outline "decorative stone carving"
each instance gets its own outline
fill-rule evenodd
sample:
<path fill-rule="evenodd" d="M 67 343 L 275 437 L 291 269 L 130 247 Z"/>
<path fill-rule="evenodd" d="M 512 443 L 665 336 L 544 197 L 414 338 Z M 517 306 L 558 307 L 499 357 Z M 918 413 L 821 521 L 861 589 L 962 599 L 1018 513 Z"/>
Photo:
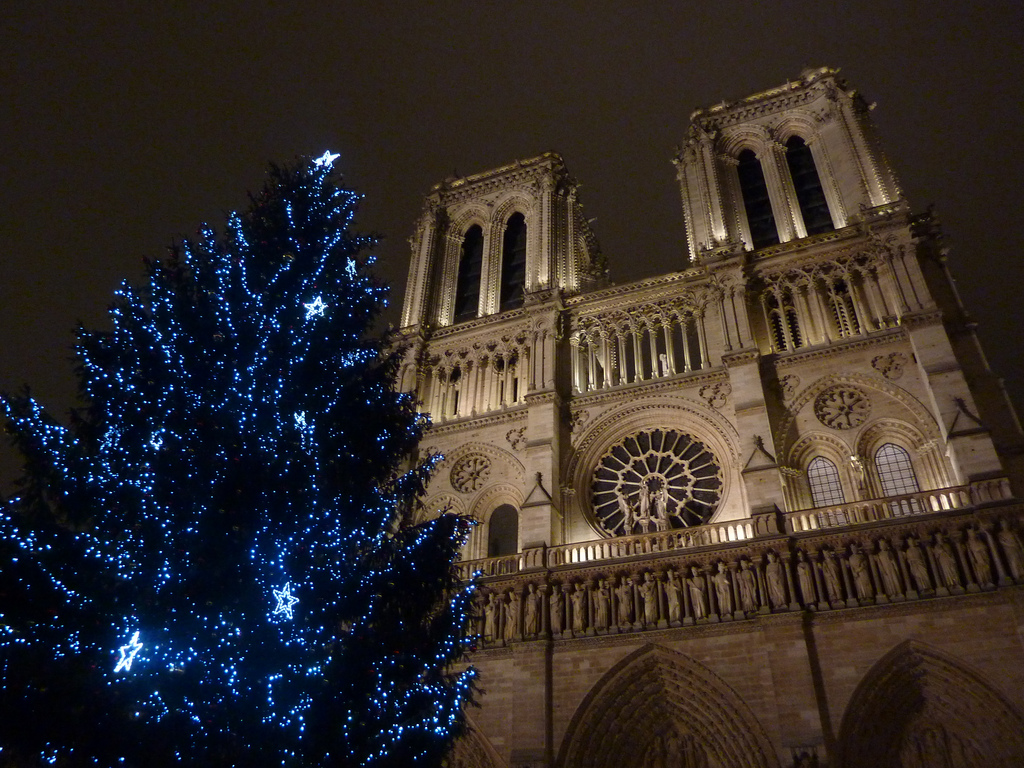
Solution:
<path fill-rule="evenodd" d="M 836 561 L 834 552 L 830 550 L 823 551 L 822 570 L 830 604 L 835 604 L 842 600 L 842 592 L 840 568 L 839 563 Z"/>
<path fill-rule="evenodd" d="M 801 595 L 805 605 L 816 602 L 817 598 L 814 580 L 813 564 L 808 561 L 804 552 L 801 550 L 796 553 L 798 561 L 796 566 Z"/>
<path fill-rule="evenodd" d="M 879 550 L 875 557 L 882 583 L 883 591 L 889 599 L 903 595 L 898 568 L 894 553 L 886 539 L 881 539 L 878 544 Z"/>
<path fill-rule="evenodd" d="M 907 564 L 916 589 L 920 593 L 930 592 L 933 588 L 924 555 L 915 537 L 912 535 L 907 537 L 905 555 Z"/>
<path fill-rule="evenodd" d="M 719 562 L 717 568 L 717 573 L 713 576 L 720 615 L 724 617 L 733 613 L 733 604 L 732 589 L 728 574 L 727 567 L 724 562 Z"/>
<path fill-rule="evenodd" d="M 498 606 L 496 597 L 494 593 L 489 593 L 484 609 L 485 620 L 484 623 L 484 641 L 492 641 L 497 637 Z"/>
<path fill-rule="evenodd" d="M 746 613 L 757 611 L 757 589 L 754 570 L 752 571 L 750 561 L 745 559 L 740 561 L 740 569 L 738 573 L 738 587 L 741 609 Z"/>
<path fill-rule="evenodd" d="M 691 572 L 692 578 L 687 579 L 687 584 L 690 594 L 691 605 L 694 619 L 702 619 L 707 617 L 707 611 L 705 593 L 706 590 L 704 577 L 698 570 L 696 566 L 691 566 Z"/>
<path fill-rule="evenodd" d="M 950 589 L 960 589 L 962 586 L 955 559 L 950 546 L 941 532 L 936 532 L 935 537 L 935 542 L 932 548 L 933 553 L 939 572 L 940 579 L 943 586 Z"/>
<path fill-rule="evenodd" d="M 819 421 L 824 425 L 830 428 L 840 430 L 858 427 L 866 421 L 870 411 L 870 402 L 866 394 L 860 390 L 849 386 L 834 386 L 819 394 L 814 403 L 814 412 Z"/>
<path fill-rule="evenodd" d="M 702 524 L 708 520 L 719 502 L 723 488 L 722 471 L 714 455 L 701 443 L 689 435 L 673 430 L 652 429 L 639 432 L 612 446 L 599 462 L 594 474 L 593 489 L 594 512 L 601 529 L 612 535 L 630 535 Z"/>
<path fill-rule="evenodd" d="M 617 622 L 620 628 L 626 629 L 631 625 L 633 613 L 633 586 L 629 577 L 623 576 L 620 584 L 615 589 L 617 600 Z"/>
<path fill-rule="evenodd" d="M 648 627 L 652 627 L 656 625 L 658 618 L 658 603 L 659 597 L 658 582 L 654 580 L 653 575 L 649 572 L 644 574 L 644 579 L 639 586 L 639 592 L 643 605 L 644 624 Z"/>
<path fill-rule="evenodd" d="M 452 469 L 450 475 L 450 481 L 453 488 L 462 493 L 467 494 L 475 492 L 482 488 L 491 472 L 491 462 L 487 457 L 480 455 L 470 455 L 459 460 Z"/>
<path fill-rule="evenodd" d="M 527 591 L 524 602 L 524 636 L 530 638 L 538 635 L 540 628 L 539 622 L 540 614 L 540 596 L 534 584 L 528 584 Z"/>
<path fill-rule="evenodd" d="M 850 545 L 850 553 L 848 560 L 858 598 L 862 600 L 874 598 L 874 588 L 871 580 L 870 565 L 867 556 L 860 549 L 856 543 Z"/>
<path fill-rule="evenodd" d="M 872 366 L 883 376 L 888 379 L 895 381 L 902 377 L 906 365 L 909 361 L 908 356 L 901 352 L 894 352 L 890 354 L 877 356 L 872 360 Z"/>
<path fill-rule="evenodd" d="M 799 377 L 793 374 L 783 375 L 779 380 L 779 383 L 783 398 L 787 400 L 793 397 L 799 385 L 800 381 Z"/>
<path fill-rule="evenodd" d="M 778 560 L 777 555 L 773 552 L 769 552 L 767 556 L 768 562 L 765 569 L 765 576 L 771 608 L 783 608 L 786 604 L 784 576 L 782 564 Z"/>
<path fill-rule="evenodd" d="M 586 604 L 588 598 L 586 587 L 583 583 L 577 583 L 574 590 L 570 593 L 570 597 L 572 612 L 572 628 L 574 633 L 578 635 L 583 633 L 586 629 L 587 625 Z"/>
<path fill-rule="evenodd" d="M 669 622 L 677 627 L 682 618 L 682 590 L 673 570 L 669 569 L 666 575 L 665 589 L 667 601 L 668 614 Z"/>
<path fill-rule="evenodd" d="M 552 590 L 552 594 L 550 600 L 550 630 L 553 635 L 560 635 L 563 630 L 564 602 L 564 596 L 560 585 L 554 584 Z"/>
<path fill-rule="evenodd" d="M 727 382 L 718 382 L 718 383 L 702 386 L 698 391 L 699 396 L 707 402 L 710 407 L 718 409 L 725 405 L 732 390 L 731 385 Z"/>
<path fill-rule="evenodd" d="M 521 427 L 523 428 L 509 430 L 506 434 L 506 440 L 514 450 L 518 451 L 523 450 L 526 446 L 526 440 L 525 435 L 526 427 Z"/>
<path fill-rule="evenodd" d="M 990 586 L 992 582 L 992 571 L 987 544 L 978 534 L 975 529 L 971 528 L 967 530 L 967 547 L 969 558 L 979 586 Z"/>
<path fill-rule="evenodd" d="M 610 616 L 611 592 L 607 579 L 602 579 L 597 587 L 594 591 L 594 627 L 598 630 L 607 630 L 610 625 Z"/>
<path fill-rule="evenodd" d="M 575 435 L 579 433 L 589 417 L 588 411 L 584 409 L 573 413 L 570 419 L 570 426 L 572 434 Z"/>
<path fill-rule="evenodd" d="M 510 642 L 516 638 L 518 627 L 518 619 L 520 614 L 521 598 L 518 592 L 513 589 L 508 592 L 507 600 L 504 604 L 504 617 L 503 638 L 506 642 Z"/>

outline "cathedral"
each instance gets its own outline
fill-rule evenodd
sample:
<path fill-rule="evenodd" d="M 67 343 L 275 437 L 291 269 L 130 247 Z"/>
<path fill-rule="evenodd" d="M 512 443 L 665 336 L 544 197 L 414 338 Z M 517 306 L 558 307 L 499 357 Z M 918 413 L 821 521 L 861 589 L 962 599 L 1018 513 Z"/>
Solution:
<path fill-rule="evenodd" d="M 400 336 L 405 351 L 399 381 L 431 419 L 421 454 L 443 454 L 419 513 L 462 512 L 479 520 L 459 567 L 477 576 L 479 700 L 449 762 L 463 768 L 642 768 L 1024 766 L 1024 434 L 998 378 L 991 372 L 946 266 L 944 240 L 933 214 L 912 212 L 879 142 L 865 99 L 833 69 L 821 67 L 773 89 L 694 111 L 673 157 L 688 241 L 676 272 L 623 284 L 612 284 L 573 179 L 559 154 L 548 153 L 434 186 L 415 230 Z"/>

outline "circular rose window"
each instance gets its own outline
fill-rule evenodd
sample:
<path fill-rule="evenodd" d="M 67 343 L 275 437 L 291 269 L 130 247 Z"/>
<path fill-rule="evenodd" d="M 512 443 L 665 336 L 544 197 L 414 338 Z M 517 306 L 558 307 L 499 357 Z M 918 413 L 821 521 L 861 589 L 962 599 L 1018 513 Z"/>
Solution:
<path fill-rule="evenodd" d="M 710 518 L 720 500 L 723 486 L 721 470 L 714 456 L 703 444 L 687 434 L 671 430 L 654 429 L 638 432 L 612 447 L 600 460 L 595 470 L 592 489 L 595 516 L 600 527 L 610 535 L 631 535 L 703 524 Z"/>

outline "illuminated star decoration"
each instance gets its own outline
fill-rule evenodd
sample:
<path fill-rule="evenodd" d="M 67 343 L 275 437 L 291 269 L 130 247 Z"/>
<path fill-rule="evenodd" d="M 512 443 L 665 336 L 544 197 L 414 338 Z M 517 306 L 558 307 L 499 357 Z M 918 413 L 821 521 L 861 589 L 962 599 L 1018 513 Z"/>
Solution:
<path fill-rule="evenodd" d="M 303 304 L 307 311 L 306 318 L 308 320 L 315 316 L 324 316 L 327 306 L 319 295 L 313 302 Z"/>
<path fill-rule="evenodd" d="M 129 643 L 120 647 L 120 658 L 113 672 L 129 671 L 133 661 L 138 652 L 142 649 L 143 644 L 138 641 L 140 631 L 136 630 Z"/>
<path fill-rule="evenodd" d="M 289 581 L 281 590 L 273 589 L 274 596 L 277 601 L 277 605 L 273 613 L 275 615 L 283 613 L 289 620 L 293 618 L 293 606 L 300 600 L 291 594 L 291 586 Z"/>
<path fill-rule="evenodd" d="M 330 167 L 333 163 L 341 154 L 333 154 L 328 150 L 320 157 L 315 159 L 314 162 L 315 166 L 320 167 Z"/>
<path fill-rule="evenodd" d="M 151 447 L 155 450 L 159 450 L 163 444 L 163 440 L 162 436 L 158 432 L 151 437 L 149 442 Z"/>

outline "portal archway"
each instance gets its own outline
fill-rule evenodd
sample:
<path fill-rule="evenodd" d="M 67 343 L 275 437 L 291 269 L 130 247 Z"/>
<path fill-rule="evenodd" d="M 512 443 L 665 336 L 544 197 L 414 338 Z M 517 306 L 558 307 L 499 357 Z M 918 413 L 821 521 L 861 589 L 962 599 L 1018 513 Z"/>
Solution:
<path fill-rule="evenodd" d="M 777 768 L 778 760 L 765 732 L 741 697 L 706 666 L 683 654 L 650 644 L 626 657 L 606 673 L 582 703 L 567 730 L 557 764 L 561 768 L 615 768 L 626 765 L 647 768 L 671 765 L 675 768 L 724 768 L 741 765 L 751 768 Z"/>

